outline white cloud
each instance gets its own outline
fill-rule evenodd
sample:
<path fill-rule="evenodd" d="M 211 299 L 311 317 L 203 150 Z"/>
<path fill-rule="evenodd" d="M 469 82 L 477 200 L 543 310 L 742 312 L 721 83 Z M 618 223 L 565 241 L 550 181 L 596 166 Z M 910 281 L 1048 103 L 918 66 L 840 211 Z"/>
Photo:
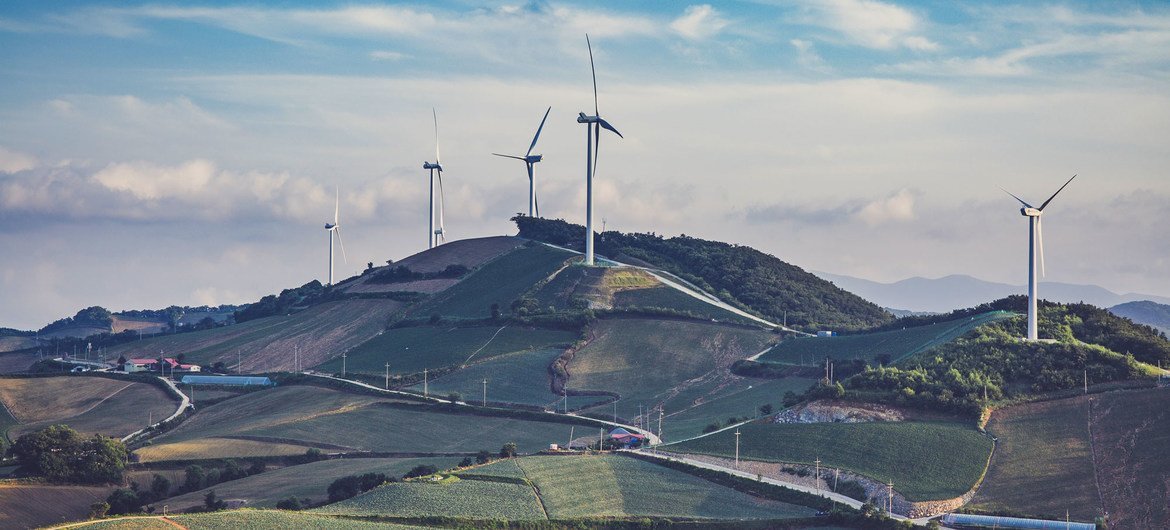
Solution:
<path fill-rule="evenodd" d="M 37 161 L 35 157 L 5 148 L 4 146 L 0 146 L 0 172 L 13 173 L 33 168 L 37 165 Z"/>
<path fill-rule="evenodd" d="M 922 26 L 922 20 L 912 11 L 896 5 L 875 0 L 814 0 L 802 2 L 804 6 L 812 15 L 810 22 L 839 31 L 858 44 L 874 49 L 889 50 L 901 47 L 919 51 L 932 51 L 938 48 L 937 44 L 916 33 Z"/>
<path fill-rule="evenodd" d="M 689 39 L 698 40 L 709 38 L 719 33 L 728 23 L 711 5 L 707 4 L 688 6 L 682 15 L 671 22 L 670 27 L 679 34 Z"/>
<path fill-rule="evenodd" d="M 894 221 L 909 221 L 915 219 L 915 193 L 907 189 L 903 189 L 885 198 L 871 202 L 861 207 L 854 215 L 858 219 L 870 225 L 876 225 Z"/>
<path fill-rule="evenodd" d="M 407 56 L 400 52 L 384 50 L 377 50 L 369 52 L 369 57 L 374 60 L 381 61 L 398 61 L 403 59 Z"/>
<path fill-rule="evenodd" d="M 814 71 L 827 72 L 831 69 L 822 57 L 818 53 L 815 49 L 814 44 L 810 41 L 799 39 L 791 39 L 790 43 L 797 51 L 797 63 L 803 67 Z"/>

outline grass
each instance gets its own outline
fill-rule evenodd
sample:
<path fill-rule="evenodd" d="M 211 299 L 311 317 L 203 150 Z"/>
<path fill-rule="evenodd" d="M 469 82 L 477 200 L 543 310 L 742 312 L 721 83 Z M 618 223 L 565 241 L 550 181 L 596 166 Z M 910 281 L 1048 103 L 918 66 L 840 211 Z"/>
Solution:
<path fill-rule="evenodd" d="M 150 384 L 122 381 L 100 377 L 61 376 L 61 377 L 0 379 L 0 400 L 21 424 L 8 426 L 8 436 L 13 440 L 23 433 L 33 431 L 55 424 L 66 424 L 83 433 L 90 434 L 99 433 L 107 436 L 119 438 L 146 426 L 151 418 L 161 420 L 174 412 L 177 405 L 164 391 Z M 5 419 L 0 418 L 0 432 L 4 432 Z"/>
<path fill-rule="evenodd" d="M 1094 396 L 1090 410 L 1094 446 L 1105 507 L 1110 515 L 1110 526 L 1120 528 L 1170 528 L 1170 453 L 1166 450 L 1170 445 L 1170 388 L 1158 388 L 1128 392 L 1115 392 Z"/>
<path fill-rule="evenodd" d="M 758 325 L 755 321 L 750 320 L 711 304 L 704 302 L 674 288 L 662 284 L 654 287 L 624 290 L 615 293 L 613 297 L 613 304 L 615 308 L 663 308 L 686 312 L 700 317 L 722 321 Z"/>
<path fill-rule="evenodd" d="M 177 496 L 165 500 L 171 509 L 177 511 L 196 506 L 202 506 L 208 490 L 214 490 L 219 498 L 247 500 L 247 507 L 272 508 L 280 501 L 292 497 L 302 500 L 309 499 L 314 503 L 323 502 L 328 499 L 327 488 L 335 480 L 345 476 L 369 473 L 383 473 L 389 476 L 400 477 L 417 465 L 434 465 L 440 469 L 447 469 L 456 465 L 461 458 L 449 457 L 428 457 L 424 458 L 372 458 L 334 459 L 286 467 L 232 481 L 221 483 L 206 489 Z"/>
<path fill-rule="evenodd" d="M 559 345 L 566 347 L 576 339 L 578 335 L 566 331 L 510 326 L 481 326 L 475 327 L 422 326 L 390 329 L 348 352 L 345 362 L 347 371 L 379 375 L 385 374 L 385 363 L 389 361 L 392 374 L 420 373 L 425 368 L 433 369 L 486 359 L 503 354 Z M 341 372 L 342 358 L 335 358 L 318 367 L 322 371 Z"/>
<path fill-rule="evenodd" d="M 841 360 L 861 359 L 867 361 L 875 361 L 888 356 L 887 364 L 892 364 L 913 354 L 935 346 L 949 342 L 975 328 L 994 321 L 1015 316 L 1006 312 L 990 312 L 972 317 L 898 330 L 831 337 L 802 337 L 785 340 L 760 357 L 759 361 L 795 365 L 816 365 L 823 362 L 826 357 Z"/>
<path fill-rule="evenodd" d="M 0 528 L 34 528 L 84 518 L 88 512 L 90 504 L 104 500 L 114 488 L 97 486 L 65 486 L 23 483 L 14 481 L 0 481 Z"/>
<path fill-rule="evenodd" d="M 427 527 L 350 519 L 302 512 L 244 509 L 209 513 L 172 515 L 165 519 L 159 516 L 133 516 L 99 521 L 79 527 L 91 530 L 175 530 L 176 526 L 193 530 L 240 530 L 286 528 L 309 528 L 323 530 L 364 530 L 369 529 L 400 530 L 423 529 Z"/>
<path fill-rule="evenodd" d="M 508 442 L 516 442 L 523 453 L 543 449 L 548 443 L 566 439 L 570 426 L 565 424 L 453 413 L 443 406 L 404 409 L 395 407 L 391 401 L 369 396 L 310 386 L 286 386 L 248 394 L 206 407 L 174 430 L 155 439 L 154 444 L 136 451 L 142 459 L 155 460 L 204 457 L 254 456 L 257 451 L 272 451 L 276 454 L 301 454 L 309 447 L 320 447 L 327 451 L 356 451 L 430 453 L 475 452 L 482 449 L 495 451 Z"/>
<path fill-rule="evenodd" d="M 548 366 L 563 352 L 558 349 L 543 349 L 534 351 L 524 351 L 490 358 L 428 382 L 428 392 L 433 395 L 446 396 L 453 392 L 472 402 L 482 395 L 482 380 L 488 379 L 488 399 L 492 401 L 544 406 L 556 403 L 559 398 L 552 393 L 549 382 Z M 412 391 L 423 392 L 423 384 L 410 387 Z"/>
<path fill-rule="evenodd" d="M 603 390 L 621 394 L 621 400 L 617 403 L 618 415 L 627 418 L 635 418 L 641 404 L 651 409 L 659 403 L 689 390 L 706 379 L 731 381 L 732 377 L 726 368 L 734 361 L 751 355 L 763 349 L 775 337 L 768 332 L 704 322 L 645 319 L 608 319 L 599 321 L 589 331 L 591 338 L 588 344 L 577 352 L 568 367 L 569 376 L 568 387 L 572 390 Z M 613 408 L 605 404 L 597 410 L 603 414 L 610 414 Z"/>
<path fill-rule="evenodd" d="M 385 327 L 391 316 L 404 307 L 404 303 L 383 299 L 357 299 L 323 303 L 293 314 L 263 318 L 215 329 L 168 335 L 135 341 L 112 348 L 107 352 L 107 358 L 157 357 L 160 350 L 169 355 L 185 354 L 186 361 L 207 366 L 220 360 L 235 371 L 238 359 L 242 359 L 242 371 L 247 372 L 294 369 L 294 348 L 298 349 L 302 368 L 319 364 L 378 335 Z"/>
<path fill-rule="evenodd" d="M 1066 509 L 1077 520 L 1091 520 L 1102 511 L 1095 483 L 1093 458 L 1088 429 L 1088 402 L 1085 396 L 1062 400 L 1018 405 L 995 411 L 987 426 L 987 431 L 998 437 L 999 441 L 985 480 L 971 503 L 971 508 L 994 512 L 1009 512 L 1050 517 L 1063 516 Z"/>
<path fill-rule="evenodd" d="M 491 304 L 499 304 L 500 311 L 505 314 L 510 312 L 511 303 L 539 282 L 547 278 L 564 265 L 575 254 L 541 245 L 534 244 L 520 247 L 488 262 L 454 286 L 434 295 L 411 312 L 417 316 L 441 315 L 445 317 L 468 318 L 489 318 Z"/>
<path fill-rule="evenodd" d="M 315 510 L 315 513 L 357 515 L 390 515 L 404 517 L 444 516 L 483 519 L 504 519 L 515 521 L 547 519 L 533 488 L 525 485 L 474 480 L 460 480 L 456 478 L 435 483 L 423 481 L 387 484 L 356 497 Z"/>
<path fill-rule="evenodd" d="M 520 459 L 516 462 L 535 486 L 550 517 L 559 518 L 610 516 L 668 516 L 726 520 L 747 519 L 765 519 L 812 516 L 814 509 L 753 497 L 726 487 L 713 484 L 697 477 L 640 460 L 619 455 L 597 456 L 535 456 Z"/>
<path fill-rule="evenodd" d="M 668 440 L 679 440 L 700 435 L 705 427 L 715 422 L 725 426 L 729 417 L 757 417 L 759 406 L 770 403 L 777 412 L 781 409 L 784 392 L 790 391 L 799 394 L 815 382 L 814 379 L 790 377 L 781 379 L 765 380 L 741 378 L 734 383 L 711 393 L 714 397 L 709 397 L 699 404 L 680 409 L 674 402 L 667 402 L 665 406 L 666 415 L 663 425 L 663 436 Z M 653 427 L 658 426 L 652 421 Z"/>
<path fill-rule="evenodd" d="M 982 475 L 991 450 L 992 441 L 971 427 L 952 422 L 875 422 L 871 423 L 764 424 L 754 423 L 741 426 L 740 457 L 751 460 L 811 464 L 819 457 L 823 466 L 847 469 L 884 482 L 892 481 L 895 488 L 911 501 L 949 499 L 964 494 L 973 487 Z M 729 430 L 666 447 L 672 451 L 734 457 L 735 435 Z"/>

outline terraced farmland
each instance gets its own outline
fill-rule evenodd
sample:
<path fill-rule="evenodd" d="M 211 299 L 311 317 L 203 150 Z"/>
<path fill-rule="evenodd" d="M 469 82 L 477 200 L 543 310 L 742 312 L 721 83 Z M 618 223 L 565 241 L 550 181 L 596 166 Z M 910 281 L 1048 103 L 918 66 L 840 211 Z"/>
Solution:
<path fill-rule="evenodd" d="M 398 374 L 420 373 L 425 368 L 433 369 L 485 360 L 503 354 L 558 346 L 563 351 L 577 338 L 577 334 L 565 331 L 513 326 L 485 326 L 469 327 L 419 326 L 390 329 L 348 352 L 345 361 L 347 371 L 379 375 L 384 374 L 386 361 L 390 363 L 391 372 Z M 322 371 L 341 372 L 342 358 L 335 358 L 317 367 Z"/>
<path fill-rule="evenodd" d="M 992 441 L 968 425 L 945 422 L 875 422 L 847 424 L 842 423 L 786 424 L 754 423 L 741 426 L 740 458 L 751 460 L 812 464 L 818 457 L 824 466 L 851 470 L 881 481 L 892 481 L 896 490 L 912 501 L 954 498 L 970 490 L 982 475 L 992 449 Z M 734 457 L 735 437 L 732 431 L 723 431 L 708 436 L 667 446 L 670 451 Z"/>
<path fill-rule="evenodd" d="M 309 499 L 314 503 L 326 501 L 328 486 L 335 480 L 345 476 L 369 473 L 382 473 L 394 477 L 400 477 L 417 465 L 434 465 L 440 469 L 448 469 L 455 466 L 461 459 L 454 457 L 426 457 L 422 458 L 368 458 L 334 459 L 281 468 L 237 480 L 221 483 L 209 488 L 169 498 L 166 502 L 175 512 L 191 507 L 202 506 L 208 490 L 214 490 L 219 498 L 246 501 L 248 507 L 273 508 L 279 501 L 293 497 L 300 499 Z"/>
<path fill-rule="evenodd" d="M 83 433 L 98 433 L 113 437 L 122 437 L 147 425 L 150 419 L 161 420 L 174 412 L 178 403 L 161 389 L 149 384 L 99 377 L 60 376 L 29 378 L 0 378 L 0 400 L 19 425 L 10 426 L 7 435 L 13 439 L 23 433 L 39 429 L 52 424 L 64 423 Z"/>
<path fill-rule="evenodd" d="M 776 338 L 769 332 L 711 323 L 630 318 L 601 320 L 589 331 L 591 338 L 588 344 L 577 352 L 568 367 L 569 376 L 568 387 L 573 390 L 602 390 L 621 394 L 617 409 L 619 417 L 632 418 L 637 416 L 640 404 L 650 409 L 685 392 L 691 401 L 702 398 L 706 391 L 694 392 L 705 388 L 712 391 L 737 378 L 729 373 L 728 368 L 734 361 L 757 353 Z M 611 414 L 612 408 L 607 405 L 597 411 L 603 414 Z"/>
<path fill-rule="evenodd" d="M 973 317 L 898 330 L 833 337 L 802 337 L 785 340 L 760 357 L 760 361 L 784 364 L 814 366 L 828 358 L 845 360 L 860 359 L 870 362 L 888 358 L 888 364 L 895 363 L 913 354 L 950 341 L 981 325 L 1001 319 L 1012 318 L 1016 314 L 1005 312 L 990 312 Z"/>
<path fill-rule="evenodd" d="M 221 328 L 149 338 L 124 344 L 110 349 L 107 356 L 145 357 L 154 358 L 163 350 L 168 356 L 184 353 L 189 362 L 206 365 L 219 361 L 234 369 L 238 359 L 242 359 L 242 371 L 248 372 L 294 370 L 294 349 L 299 350 L 301 366 L 308 367 L 324 362 L 378 335 L 385 327 L 392 316 L 405 306 L 402 302 L 384 299 L 354 299 L 322 303 L 291 315 L 267 317 Z"/>
<path fill-rule="evenodd" d="M 1064 515 L 1066 509 L 1077 520 L 1091 520 L 1102 513 L 1094 475 L 1094 464 L 1088 426 L 1088 399 L 1083 396 L 1062 400 L 1018 405 L 994 411 L 987 426 L 987 431 L 997 437 L 999 441 L 985 480 L 971 503 L 971 508 L 993 512 L 1009 512 L 1053 518 Z"/>
<path fill-rule="evenodd" d="M 516 249 L 488 262 L 454 286 L 434 295 L 410 311 L 413 315 L 423 317 L 436 314 L 446 317 L 465 318 L 488 318 L 492 304 L 499 304 L 500 311 L 506 314 L 511 311 L 511 303 L 539 282 L 550 276 L 564 265 L 575 254 L 538 244 L 530 244 Z"/>

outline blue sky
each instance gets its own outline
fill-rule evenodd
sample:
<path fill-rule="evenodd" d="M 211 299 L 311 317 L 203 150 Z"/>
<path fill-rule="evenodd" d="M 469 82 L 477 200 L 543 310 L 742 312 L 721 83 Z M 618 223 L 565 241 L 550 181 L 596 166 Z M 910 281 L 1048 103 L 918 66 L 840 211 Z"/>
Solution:
<path fill-rule="evenodd" d="M 508 217 L 526 207 L 524 168 L 489 153 L 524 151 L 546 106 L 554 107 L 538 148 L 547 158 L 537 168 L 543 214 L 583 221 L 583 138 L 574 116 L 591 105 L 585 32 L 593 38 L 602 111 L 627 137 L 606 139 L 598 175 L 597 210 L 612 229 L 691 235 L 752 245 L 803 267 L 884 281 L 962 273 L 1009 283 L 1025 282 L 1026 222 L 998 187 L 1041 201 L 1074 172 L 1081 175 L 1046 212 L 1047 279 L 1170 296 L 1170 242 L 1162 228 L 1170 217 L 1170 8 L 1159 2 L 896 2 L 835 0 L 696 3 L 520 3 L 4 2 L 0 10 L 0 326 L 33 328 L 92 304 L 121 309 L 249 301 L 326 274 L 326 232 L 334 186 L 341 188 L 342 230 L 350 260 L 343 273 L 413 253 L 425 245 L 426 178 L 420 163 L 433 157 L 431 107 L 439 114 L 448 199 L 447 228 L 453 238 L 511 233 Z"/>

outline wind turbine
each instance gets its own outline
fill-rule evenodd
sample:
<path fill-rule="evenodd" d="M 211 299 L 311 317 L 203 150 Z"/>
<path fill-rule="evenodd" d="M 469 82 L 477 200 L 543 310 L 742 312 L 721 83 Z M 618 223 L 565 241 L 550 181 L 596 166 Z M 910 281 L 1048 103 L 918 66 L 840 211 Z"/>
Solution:
<path fill-rule="evenodd" d="M 591 47 L 591 42 L 586 34 L 590 58 L 595 104 L 595 115 L 589 116 L 581 111 L 576 121 L 587 125 L 587 197 L 585 255 L 585 263 L 590 266 L 594 265 L 593 220 L 593 205 L 592 188 L 600 142 L 600 129 L 604 128 L 624 138 L 615 128 L 600 116 L 598 105 L 596 75 Z M 596 140 L 597 150 L 595 153 L 593 145 Z"/>
<path fill-rule="evenodd" d="M 440 161 L 437 119 L 437 113 L 432 108 L 435 128 L 435 162 L 424 161 L 423 168 L 429 171 L 430 182 L 429 187 L 429 213 L 428 236 L 428 249 L 436 247 L 438 239 L 445 243 L 444 210 L 444 196 L 442 182 L 442 173 L 443 169 Z M 435 197 L 434 195 L 436 170 L 438 174 L 439 196 L 439 228 L 435 230 Z"/>
<path fill-rule="evenodd" d="M 329 268 L 328 285 L 332 285 L 334 281 L 334 258 L 333 243 L 335 235 L 343 254 L 343 259 L 347 264 L 347 259 L 339 230 L 339 190 L 335 187 L 335 215 L 332 223 L 325 223 L 325 228 L 329 233 Z"/>
<path fill-rule="evenodd" d="M 529 206 L 528 217 L 539 217 L 539 211 L 534 182 L 534 164 L 542 161 L 543 156 L 538 154 L 534 155 L 531 154 L 537 142 L 551 108 L 551 105 L 546 112 L 526 153 L 523 157 L 496 153 L 492 153 L 493 155 L 520 160 L 525 162 L 530 183 L 529 190 Z"/>
<path fill-rule="evenodd" d="M 1038 341 L 1038 324 L 1037 305 L 1038 301 L 1037 260 L 1038 257 L 1041 276 L 1045 275 L 1044 265 L 1041 216 L 1044 210 L 1048 205 L 1076 176 L 1075 174 L 1038 208 L 1034 207 L 1005 189 L 1001 189 L 1021 203 L 1020 213 L 1029 219 L 1029 276 L 1028 291 L 1029 295 L 1028 308 L 1027 341 Z"/>

